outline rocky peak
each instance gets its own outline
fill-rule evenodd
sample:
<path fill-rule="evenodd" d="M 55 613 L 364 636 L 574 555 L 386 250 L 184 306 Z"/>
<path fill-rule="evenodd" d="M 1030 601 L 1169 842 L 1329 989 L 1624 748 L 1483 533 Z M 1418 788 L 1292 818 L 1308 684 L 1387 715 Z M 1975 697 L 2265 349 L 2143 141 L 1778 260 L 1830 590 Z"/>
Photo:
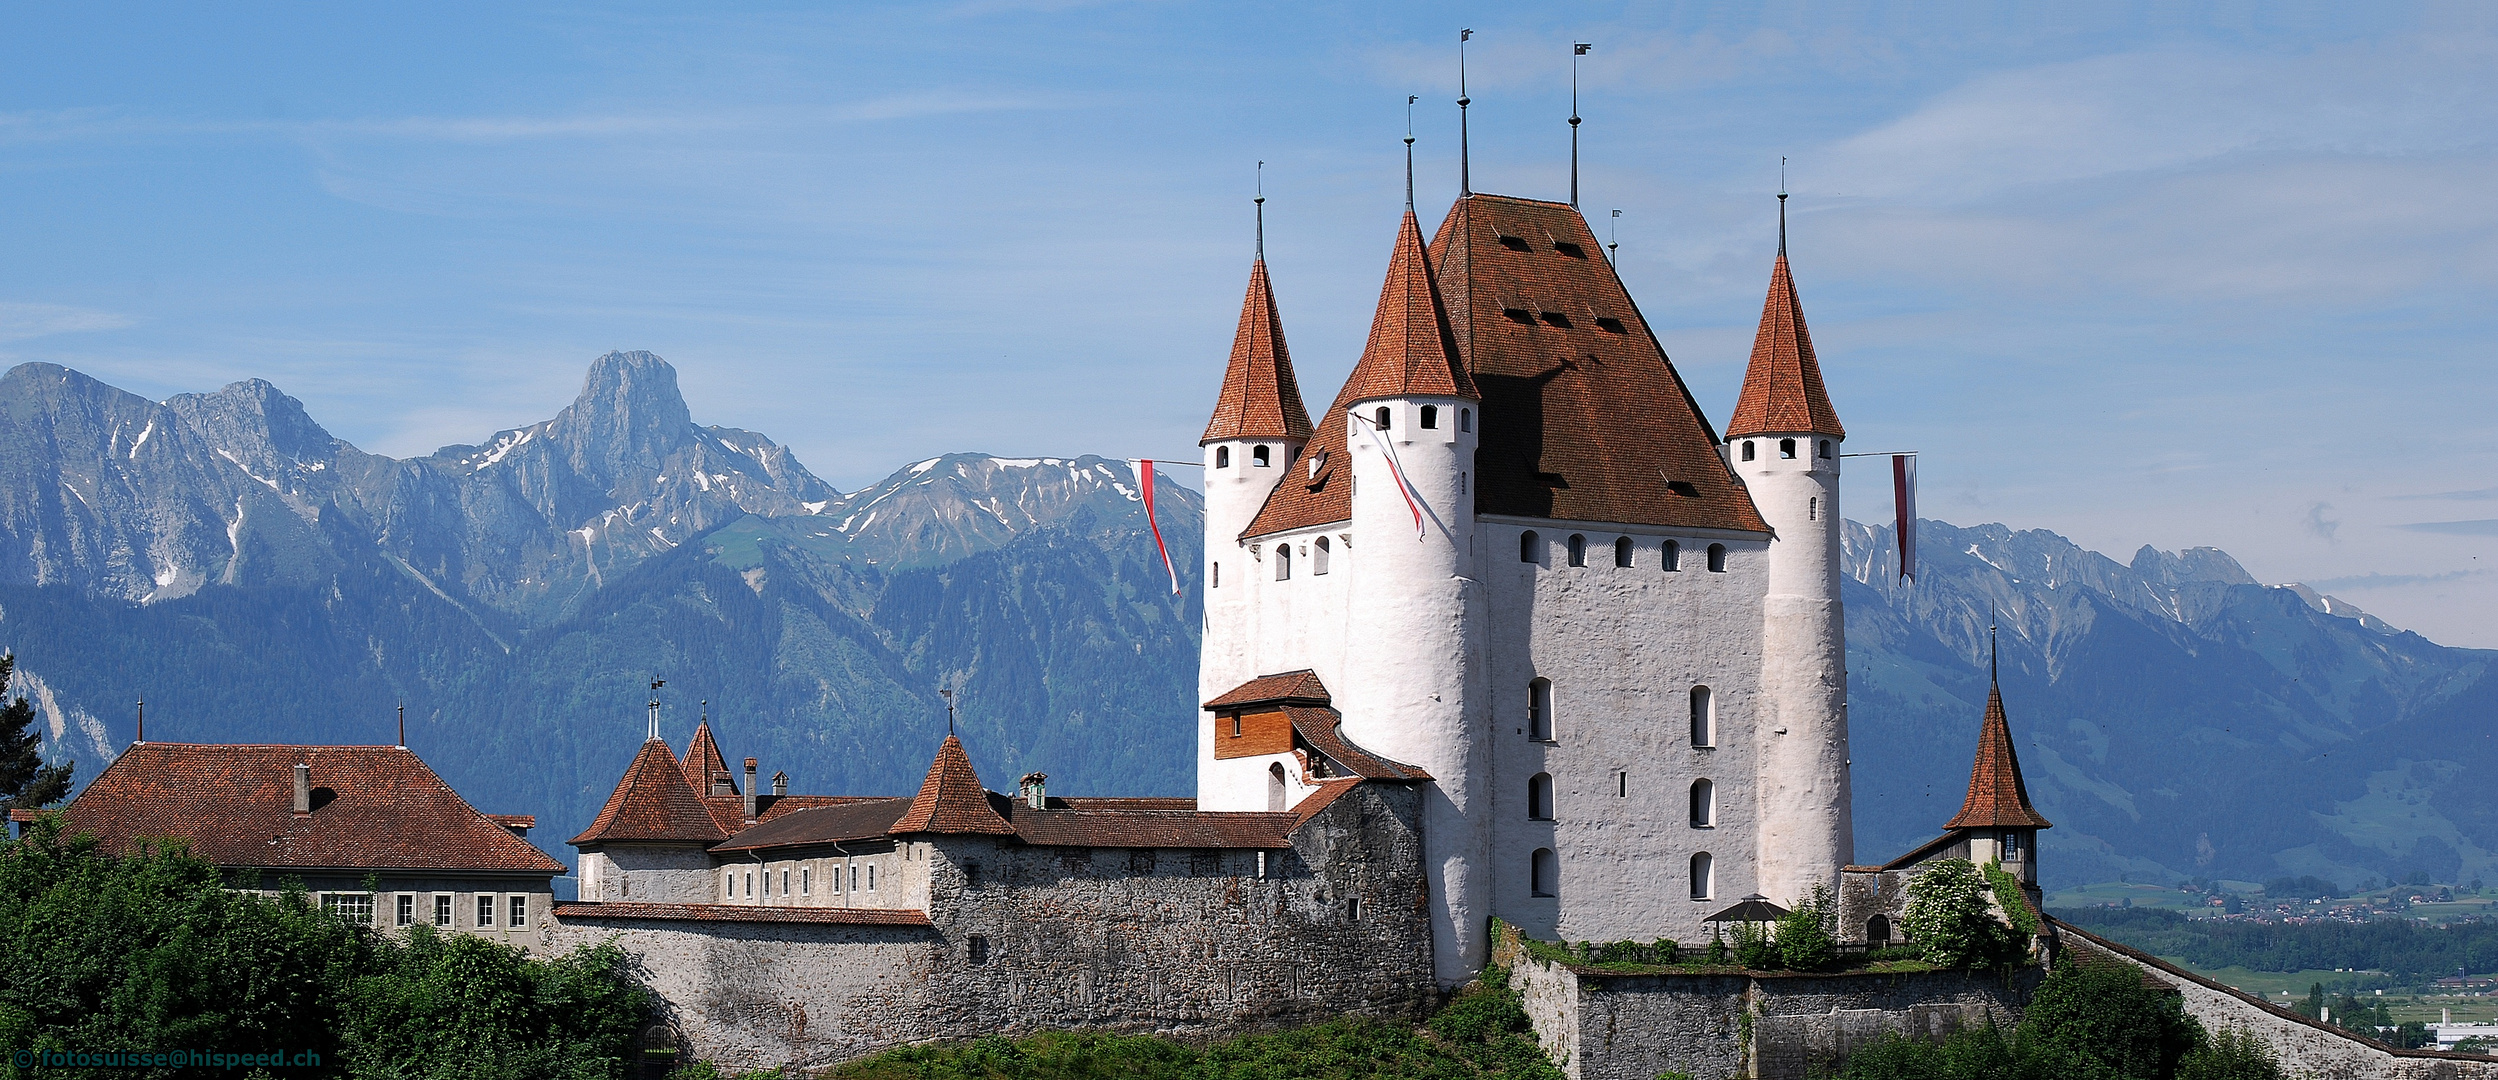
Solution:
<path fill-rule="evenodd" d="M 255 378 L 229 384 L 213 394 L 177 395 L 163 403 L 216 450 L 222 451 L 257 477 L 272 477 L 325 469 L 335 461 L 341 450 L 353 448 L 330 434 L 307 414 L 301 402 L 264 380 Z"/>
<path fill-rule="evenodd" d="M 651 352 L 613 350 L 593 361 L 580 395 L 549 424 L 549 437 L 568 451 L 573 467 L 585 476 L 611 484 L 628 472 L 660 469 L 666 457 L 695 438 L 695 431 L 672 366 Z"/>
<path fill-rule="evenodd" d="M 2134 556 L 2130 567 L 2135 573 L 2149 580 L 2172 585 L 2193 582 L 2208 582 L 2231 585 L 2250 585 L 2259 583 L 2225 551 L 2210 547 L 2186 548 L 2172 555 L 2145 544 Z"/>

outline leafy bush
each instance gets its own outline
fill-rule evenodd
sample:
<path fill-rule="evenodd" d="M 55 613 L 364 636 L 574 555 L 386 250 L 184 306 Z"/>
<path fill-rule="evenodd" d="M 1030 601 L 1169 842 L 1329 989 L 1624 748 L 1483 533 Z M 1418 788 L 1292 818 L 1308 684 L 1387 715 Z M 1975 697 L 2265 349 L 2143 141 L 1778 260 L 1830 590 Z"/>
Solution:
<path fill-rule="evenodd" d="M 1944 860 L 1933 863 L 1908 886 L 1909 900 L 1901 925 L 1911 940 L 1921 947 L 1926 960 L 1944 968 L 1988 966 L 2007 957 L 2012 948 L 2007 926 L 1995 917 L 1988 903 L 1991 886 L 1975 866 L 1966 860 Z"/>
<path fill-rule="evenodd" d="M 1836 918 L 1835 907 L 1829 887 L 1817 885 L 1810 896 L 1777 922 L 1776 933 L 1779 961 L 1786 968 L 1801 971 L 1821 971 L 1836 965 L 1837 953 L 1834 931 Z"/>
<path fill-rule="evenodd" d="M 2239 1028 L 2224 1028 L 2184 1055 L 2177 1067 L 2176 1080 L 2285 1080 L 2286 1074 L 2280 1060 L 2269 1045 L 2249 1031 Z"/>
<path fill-rule="evenodd" d="M 1837 1076 L 1843 1080 L 2119 1080 L 2105 1066 L 2044 1039 L 2025 1025 L 2008 1035 L 1991 1024 L 1986 1027 L 1958 1032 L 1939 1043 L 1917 1041 L 1893 1034 L 1851 1055 Z"/>
<path fill-rule="evenodd" d="M 2171 1076 L 2182 1056 L 2205 1040 L 2200 1025 L 2185 1013 L 2180 996 L 2146 985 L 2141 969 L 2119 961 L 2076 961 L 2062 964 L 2043 981 L 2026 1010 L 2023 1027 L 2033 1029 L 2043 1038 L 2106 1066 L 2113 1075 L 2134 1080 L 2152 1080 Z"/>
<path fill-rule="evenodd" d="M 219 871 L 174 845 L 117 855 L 100 852 L 91 836 L 62 840 L 59 819 L 46 818 L 0 848 L 0 971 L 0 1040 L 27 1050 L 126 1047 L 314 1051 L 349 1076 L 464 1075 L 492 1063 L 494 1076 L 622 1077 L 633 1038 L 650 1014 L 650 997 L 626 975 L 622 953 L 612 947 L 580 950 L 552 961 L 532 961 L 520 950 L 475 938 L 422 932 L 404 942 L 318 910 L 297 884 L 272 897 L 228 888 Z"/>
<path fill-rule="evenodd" d="M 1733 960 L 1743 968 L 1754 970 L 1777 970 L 1781 965 L 1781 956 L 1777 941 L 1765 925 L 1750 923 L 1737 923 L 1734 927 L 1731 943 Z"/>

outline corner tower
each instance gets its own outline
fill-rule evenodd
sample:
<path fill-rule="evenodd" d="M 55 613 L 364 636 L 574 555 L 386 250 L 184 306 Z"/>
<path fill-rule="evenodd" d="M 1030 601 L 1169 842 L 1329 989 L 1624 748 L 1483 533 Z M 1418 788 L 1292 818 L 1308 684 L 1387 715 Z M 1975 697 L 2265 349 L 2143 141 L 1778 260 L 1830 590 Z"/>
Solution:
<path fill-rule="evenodd" d="M 1789 267 L 1783 191 L 1780 198 L 1780 242 L 1765 306 L 1741 394 L 1726 431 L 1727 458 L 1775 535 L 1767 553 L 1759 720 L 1754 733 L 1759 757 L 1760 891 L 1782 902 L 1796 900 L 1833 881 L 1836 868 L 1854 861 L 1849 794 L 1844 633 L 1840 589 L 1839 479 L 1844 431 L 1826 392 Z"/>

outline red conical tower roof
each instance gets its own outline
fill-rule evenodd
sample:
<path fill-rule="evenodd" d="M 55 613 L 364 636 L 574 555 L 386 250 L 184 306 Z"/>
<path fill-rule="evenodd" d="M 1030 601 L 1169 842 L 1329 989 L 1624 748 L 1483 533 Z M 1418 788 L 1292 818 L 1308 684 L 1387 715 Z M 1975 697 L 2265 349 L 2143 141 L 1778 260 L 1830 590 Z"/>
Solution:
<path fill-rule="evenodd" d="M 1844 438 L 1846 433 L 1829 401 L 1794 285 L 1785 248 L 1783 193 L 1781 209 L 1781 242 L 1764 311 L 1739 399 L 1726 431 L 1727 439 L 1769 433 L 1805 432 Z"/>
<path fill-rule="evenodd" d="M 922 786 L 909 808 L 889 831 L 895 835 L 916 833 L 1013 835 L 1014 830 L 992 806 L 958 738 L 950 733 L 943 743 Z"/>
<path fill-rule="evenodd" d="M 711 792 L 711 780 L 716 777 L 727 778 L 731 792 L 737 791 L 735 776 L 730 772 L 706 721 L 700 722 L 682 758 L 682 769 L 686 778 L 698 795 L 708 796 Z"/>
<path fill-rule="evenodd" d="M 1201 444 L 1227 439 L 1262 438 L 1309 440 L 1313 428 L 1297 386 L 1265 262 L 1262 257 L 1255 261 L 1221 393 Z"/>
<path fill-rule="evenodd" d="M 661 739 L 647 739 L 590 827 L 569 842 L 575 846 L 612 841 L 684 841 L 710 843 L 726 839 L 728 834 L 718 826 L 687 778 L 684 767 Z"/>
<path fill-rule="evenodd" d="M 1457 351 L 1415 215 L 1410 209 L 1403 216 L 1365 351 L 1337 400 L 1339 408 L 1369 398 L 1427 396 L 1476 398 L 1480 396 Z"/>
<path fill-rule="evenodd" d="M 2052 825 L 2034 809 L 2027 794 L 1998 686 L 1991 686 L 1967 797 L 1958 815 L 1945 825 L 1946 829 L 1979 829 L 2002 828 L 2045 829 Z"/>

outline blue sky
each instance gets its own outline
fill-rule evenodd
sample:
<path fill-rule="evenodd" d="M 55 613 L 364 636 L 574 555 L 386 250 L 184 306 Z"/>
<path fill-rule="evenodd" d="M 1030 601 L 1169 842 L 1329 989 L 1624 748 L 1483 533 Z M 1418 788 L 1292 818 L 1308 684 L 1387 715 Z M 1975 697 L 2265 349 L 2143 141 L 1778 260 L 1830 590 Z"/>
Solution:
<path fill-rule="evenodd" d="M 2498 259 L 2498 19 L 2473 6 L 2071 5 L 1361 5 L 1309 8 L 977 1 L 927 6 L 0 5 L 0 363 L 56 361 L 153 397 L 264 376 L 366 450 L 409 456 L 552 415 L 599 351 L 648 347 L 676 364 L 698 420 L 765 431 L 845 491 L 940 451 L 1193 457 L 1246 280 L 1254 163 L 1266 161 L 1270 265 L 1307 393 L 1323 402 L 1358 353 L 1401 203 L 1405 95 L 1422 95 L 1414 116 L 1424 217 L 1435 222 L 1456 190 L 1455 31 L 1470 26 L 1476 187 L 1555 198 L 1567 194 L 1568 42 L 1594 42 L 1582 69 L 1585 204 L 1601 230 L 1618 207 L 1623 276 L 1713 418 L 1730 409 L 1769 271 L 1780 155 L 1790 158 L 1796 274 L 1852 450 L 1920 449 L 1929 516 L 2053 529 L 2124 560 L 2136 546 L 2224 546 L 2266 581 L 2304 580 L 2439 641 L 2498 648 L 2498 366 L 2491 361 Z M 1847 488 L 1853 515 L 1878 518 L 1886 493 L 1870 471 Z"/>

